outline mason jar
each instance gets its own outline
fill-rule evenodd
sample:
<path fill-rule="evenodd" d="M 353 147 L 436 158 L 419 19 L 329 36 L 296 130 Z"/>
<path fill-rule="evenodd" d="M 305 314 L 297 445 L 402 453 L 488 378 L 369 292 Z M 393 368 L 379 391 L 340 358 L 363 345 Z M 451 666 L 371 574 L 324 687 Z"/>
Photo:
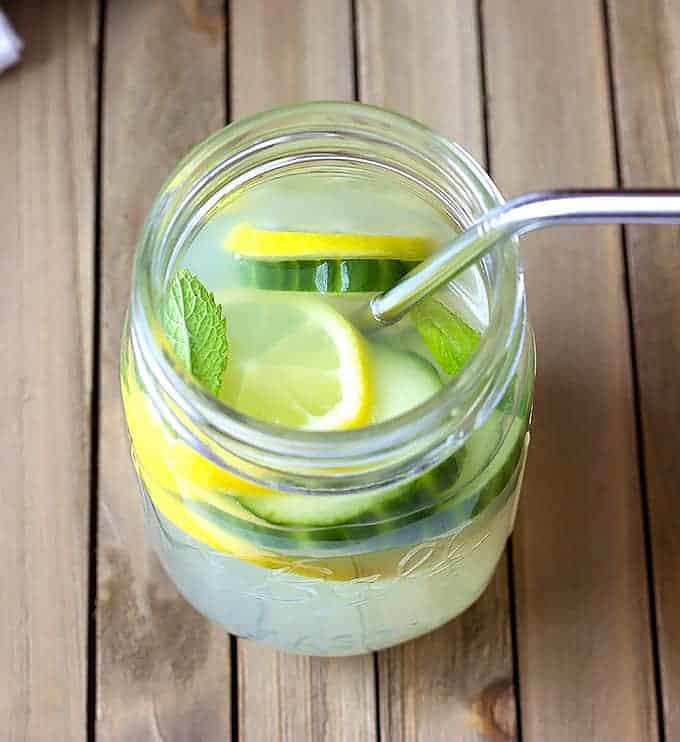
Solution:
<path fill-rule="evenodd" d="M 483 331 L 478 347 L 466 365 L 430 399 L 392 419 L 352 430 L 317 432 L 282 428 L 242 414 L 208 393 L 176 362 L 161 328 L 159 312 L 168 283 L 205 225 L 254 195 L 262 216 L 272 227 L 288 228 L 287 215 L 293 213 L 297 229 L 327 227 L 368 231 L 412 221 L 439 223 L 442 239 L 454 235 L 503 199 L 487 174 L 463 149 L 415 122 L 387 111 L 355 103 L 314 103 L 278 109 L 232 124 L 204 141 L 185 157 L 163 187 L 148 217 L 137 248 L 129 310 L 122 343 L 121 372 L 123 400 L 149 536 L 158 557 L 177 588 L 195 608 L 233 634 L 262 641 L 290 652 L 314 655 L 351 655 L 381 649 L 429 632 L 460 614 L 478 598 L 492 577 L 513 526 L 527 450 L 534 375 L 534 342 L 527 320 L 523 273 L 516 242 L 501 244 L 447 288 L 472 303 Z M 351 513 L 354 503 L 389 502 L 389 507 L 363 508 L 364 517 L 326 525 L 281 525 L 254 514 L 240 503 L 260 493 L 275 493 L 306 510 L 332 502 Z M 324 194 L 326 206 L 316 206 L 315 194 Z M 401 394 L 398 383 L 385 393 Z"/>

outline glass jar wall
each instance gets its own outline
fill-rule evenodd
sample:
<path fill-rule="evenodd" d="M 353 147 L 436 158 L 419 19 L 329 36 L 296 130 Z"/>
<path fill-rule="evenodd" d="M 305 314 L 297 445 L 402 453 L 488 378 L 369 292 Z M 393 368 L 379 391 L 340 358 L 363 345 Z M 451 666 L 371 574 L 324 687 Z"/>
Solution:
<path fill-rule="evenodd" d="M 431 630 L 462 612 L 479 596 L 492 576 L 512 527 L 526 455 L 534 373 L 533 341 L 527 321 L 522 270 L 515 243 L 504 244 L 442 291 L 442 298 L 482 334 L 476 352 L 458 375 L 442 375 L 442 389 L 413 409 L 399 407 L 405 384 L 398 381 L 382 390 L 396 414 L 385 420 L 352 430 L 319 433 L 279 427 L 248 416 L 203 391 L 174 360 L 161 331 L 158 312 L 170 278 L 179 265 L 189 267 L 215 293 L 239 290 L 242 266 L 230 263 L 220 246 L 235 225 L 252 222 L 265 229 L 310 232 L 416 235 L 440 244 L 501 200 L 489 177 L 464 151 L 415 123 L 388 112 L 357 104 L 320 103 L 279 109 L 230 126 L 202 143 L 182 161 L 159 195 L 140 238 L 121 362 L 123 397 L 149 532 L 158 556 L 178 588 L 195 607 L 233 633 L 268 642 L 284 650 L 317 655 L 357 654 L 389 646 Z M 333 308 L 349 317 L 361 296 L 332 296 Z M 388 330 L 387 342 L 404 343 L 409 328 Z"/>

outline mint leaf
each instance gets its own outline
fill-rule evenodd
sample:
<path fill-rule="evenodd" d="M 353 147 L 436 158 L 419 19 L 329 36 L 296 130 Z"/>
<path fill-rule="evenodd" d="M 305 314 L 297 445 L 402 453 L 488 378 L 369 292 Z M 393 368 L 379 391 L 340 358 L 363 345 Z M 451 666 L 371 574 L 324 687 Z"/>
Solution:
<path fill-rule="evenodd" d="M 221 305 L 217 304 L 213 295 L 196 276 L 186 269 L 181 269 L 176 273 L 171 282 L 162 308 L 161 322 L 173 350 L 179 359 L 196 380 L 214 395 L 218 394 L 228 355 L 227 328 Z"/>
<path fill-rule="evenodd" d="M 419 302 L 411 312 L 411 317 L 423 341 L 436 361 L 445 373 L 452 375 L 459 373 L 476 349 L 481 337 L 480 333 L 475 330 L 437 300 L 430 298 Z"/>

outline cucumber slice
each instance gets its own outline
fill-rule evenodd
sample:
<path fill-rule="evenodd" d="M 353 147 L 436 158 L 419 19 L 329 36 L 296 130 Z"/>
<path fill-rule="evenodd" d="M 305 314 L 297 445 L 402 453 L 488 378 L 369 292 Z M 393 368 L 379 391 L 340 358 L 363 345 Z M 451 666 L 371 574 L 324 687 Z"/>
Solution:
<path fill-rule="evenodd" d="M 463 499 L 469 501 L 472 515 L 479 513 L 497 496 L 502 493 L 516 470 L 522 450 L 527 427 L 526 419 L 515 417 L 508 428 L 504 421 L 508 417 L 496 409 L 491 414 L 483 426 L 473 433 L 466 444 L 455 454 L 460 464 L 460 473 L 457 486 L 462 488 L 461 496 L 454 498 L 458 505 Z"/>
<path fill-rule="evenodd" d="M 487 469 L 483 478 L 483 482 L 478 501 L 474 508 L 473 515 L 479 513 L 504 491 L 512 479 L 517 470 L 524 447 L 527 429 L 527 420 L 515 417 L 504 439 L 500 449 Z"/>
<path fill-rule="evenodd" d="M 467 443 L 450 459 L 434 471 L 449 463 L 452 459 L 459 462 L 460 470 L 456 486 L 457 494 L 439 505 L 431 517 L 425 522 L 426 538 L 434 538 L 458 527 L 478 515 L 505 490 L 513 480 L 522 454 L 527 428 L 527 419 L 518 417 L 513 419 L 508 430 L 505 416 L 500 411 L 494 411 L 484 425 L 472 434 Z M 439 493 L 445 493 L 443 486 Z"/>
<path fill-rule="evenodd" d="M 312 496 L 284 493 L 273 495 L 257 495 L 240 497 L 239 501 L 243 507 L 259 517 L 273 524 L 302 527 L 329 526 L 344 524 L 365 518 L 369 514 L 377 519 L 385 518 L 390 509 L 388 505 L 394 505 L 394 501 L 406 496 L 408 487 L 400 487 L 386 490 L 380 493 L 349 495 L 322 495 Z"/>
<path fill-rule="evenodd" d="M 238 259 L 240 285 L 256 287 L 261 289 L 324 293 L 377 292 L 390 288 L 418 263 L 395 260 L 349 259 L 345 260 L 322 259 L 318 260 L 262 260 Z"/>
<path fill-rule="evenodd" d="M 285 493 L 271 495 L 263 494 L 239 497 L 238 501 L 243 507 L 262 519 L 277 525 L 304 526 L 331 526 L 350 522 L 383 520 L 393 514 L 414 491 L 413 483 L 400 487 L 393 487 L 377 493 L 350 495 L 331 495 L 313 496 Z M 441 383 L 435 369 L 426 361 L 413 353 L 403 353 L 383 345 L 371 344 L 370 349 L 374 367 L 376 396 L 375 421 L 379 422 L 395 416 L 421 403 L 441 388 Z"/>
<path fill-rule="evenodd" d="M 423 530 L 416 514 L 412 519 L 400 520 L 399 527 L 395 528 L 393 518 L 395 513 L 386 505 L 385 512 L 381 514 L 378 509 L 371 511 L 373 519 L 366 522 L 360 520 L 336 525 L 314 526 L 297 525 L 281 527 L 256 516 L 234 502 L 227 508 L 203 501 L 183 500 L 184 507 L 210 522 L 216 527 L 246 539 L 255 547 L 270 552 L 318 555 L 319 548 L 325 553 L 339 552 L 346 555 L 351 541 L 359 553 L 374 549 L 378 550 L 403 545 L 404 539 L 418 540 L 413 535 Z M 392 502 L 397 508 L 400 501 L 395 498 Z M 382 517 L 382 521 L 376 522 L 376 517 Z M 289 497 L 286 493 L 280 497 Z M 371 546 L 366 546 L 370 540 Z"/>
<path fill-rule="evenodd" d="M 494 463 L 499 457 L 495 456 L 493 461 L 490 460 L 494 453 L 498 450 L 503 438 L 503 425 L 504 415 L 499 410 L 493 410 L 482 426 L 472 433 L 460 451 L 466 454 L 461 468 L 459 485 L 465 486 L 481 474 L 486 474 L 486 468 Z"/>
<path fill-rule="evenodd" d="M 371 345 L 371 355 L 374 371 L 374 412 L 373 421 L 377 423 L 385 421 L 404 413 L 424 402 L 441 389 L 442 383 L 436 370 L 427 360 L 413 352 L 398 351 L 386 345 L 376 343 Z"/>

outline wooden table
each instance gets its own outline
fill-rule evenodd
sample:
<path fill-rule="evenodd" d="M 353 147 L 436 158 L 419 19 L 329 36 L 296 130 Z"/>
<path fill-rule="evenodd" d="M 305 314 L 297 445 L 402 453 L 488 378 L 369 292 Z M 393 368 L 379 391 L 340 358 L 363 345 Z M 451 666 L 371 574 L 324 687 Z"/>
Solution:
<path fill-rule="evenodd" d="M 17 0 L 3 4 L 28 44 L 22 65 L 0 77 L 0 319 L 2 323 L 0 581 L 0 740 L 76 741 L 349 740 L 396 742 L 451 740 L 680 740 L 680 450 L 680 248 L 675 228 L 585 228 L 542 233 L 524 242 L 530 307 L 540 352 L 533 444 L 520 514 L 511 548 L 482 599 L 461 618 L 423 639 L 375 655 L 341 660 L 297 658 L 226 636 L 179 598 L 148 551 L 121 418 L 118 384 L 118 349 L 135 238 L 159 184 L 185 150 L 228 121 L 279 103 L 303 99 L 354 98 L 390 107 L 423 120 L 469 148 L 489 169 L 507 196 L 548 186 L 678 186 L 680 162 L 680 4 L 675 0 L 482 0 L 414 0 L 233 0 L 229 3 L 169 0 Z"/>

